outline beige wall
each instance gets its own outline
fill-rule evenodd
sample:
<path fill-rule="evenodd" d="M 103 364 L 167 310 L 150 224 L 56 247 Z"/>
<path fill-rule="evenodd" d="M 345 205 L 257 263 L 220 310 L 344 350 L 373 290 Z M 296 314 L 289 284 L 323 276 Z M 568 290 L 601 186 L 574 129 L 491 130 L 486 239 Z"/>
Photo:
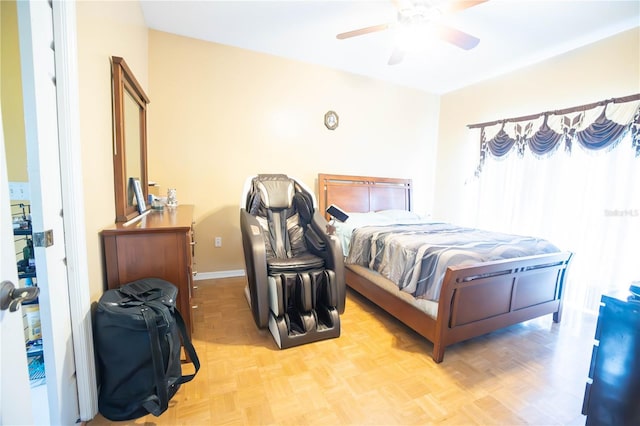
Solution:
<path fill-rule="evenodd" d="M 437 96 L 329 69 L 239 49 L 147 30 L 138 2 L 82 1 L 77 3 L 81 135 L 91 297 L 95 301 L 102 293 L 104 281 L 99 231 L 114 222 L 110 55 L 123 56 L 151 99 L 149 107 L 149 156 L 150 178 L 165 188 L 176 187 L 180 203 L 196 204 L 197 269 L 202 272 L 226 271 L 244 268 L 238 224 L 240 195 L 245 178 L 254 173 L 283 172 L 296 176 L 315 189 L 318 172 L 413 177 L 415 184 L 416 210 L 455 221 L 466 208 L 460 197 L 477 164 L 477 141 L 467 142 L 467 124 L 567 107 L 640 91 L 640 31 L 636 29 L 500 78 L 441 96 Z M 340 127 L 332 132 L 322 125 L 323 114 L 331 108 L 340 114 Z M 7 2 L 2 2 L 3 52 L 7 51 L 4 34 Z M 213 249 L 214 236 L 223 237 L 223 248 Z M 2 53 L 2 79 L 6 77 L 7 55 Z"/>
<path fill-rule="evenodd" d="M 78 54 L 80 106 L 80 134 L 82 142 L 83 180 L 82 184 L 84 193 L 89 277 L 92 301 L 98 299 L 103 292 L 104 278 L 101 242 L 99 236 L 101 230 L 115 222 L 115 213 L 113 166 L 112 97 L 110 56 L 120 56 L 124 58 L 143 88 L 148 89 L 148 32 L 139 3 L 132 1 L 79 1 L 77 7 Z"/>
<path fill-rule="evenodd" d="M 0 1 L 1 30 L 0 41 L 0 88 L 3 126 L 5 141 L 5 148 L 7 159 L 7 165 L 8 181 L 13 182 L 28 182 L 26 145 L 23 110 L 21 73 L 16 1 Z"/>
<path fill-rule="evenodd" d="M 167 187 L 176 187 L 179 203 L 194 204 L 196 213 L 197 268 L 198 272 L 215 272 L 244 269 L 239 226 L 239 209 L 241 194 L 246 177 L 259 173 L 284 173 L 297 177 L 315 190 L 318 172 L 332 173 L 406 177 L 415 179 L 416 211 L 431 211 L 439 101 L 437 96 L 321 67 L 240 49 L 150 30 L 149 39 L 149 178 L 159 183 L 165 196 Z M 324 113 L 334 109 L 340 116 L 340 125 L 334 132 L 323 126 Z M 223 248 L 213 248 L 216 235 L 223 238 Z"/>
<path fill-rule="evenodd" d="M 456 222 L 464 220 L 470 207 L 460 195 L 465 193 L 465 181 L 471 182 L 477 164 L 479 152 L 479 140 L 468 141 L 467 125 L 581 105 L 606 99 L 640 93 L 640 29 L 636 28 L 605 40 L 576 50 L 561 56 L 507 75 L 447 94 L 442 96 L 440 107 L 440 133 L 438 138 L 437 173 L 435 192 L 435 216 Z"/>

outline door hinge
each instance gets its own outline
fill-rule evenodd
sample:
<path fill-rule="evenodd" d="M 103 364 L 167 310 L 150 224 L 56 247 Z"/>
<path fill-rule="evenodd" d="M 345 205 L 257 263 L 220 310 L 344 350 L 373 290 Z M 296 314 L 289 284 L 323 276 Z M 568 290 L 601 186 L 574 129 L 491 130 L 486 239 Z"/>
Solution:
<path fill-rule="evenodd" d="M 34 247 L 49 247 L 54 244 L 53 237 L 53 230 L 46 230 L 42 232 L 37 232 L 33 233 L 33 243 Z"/>

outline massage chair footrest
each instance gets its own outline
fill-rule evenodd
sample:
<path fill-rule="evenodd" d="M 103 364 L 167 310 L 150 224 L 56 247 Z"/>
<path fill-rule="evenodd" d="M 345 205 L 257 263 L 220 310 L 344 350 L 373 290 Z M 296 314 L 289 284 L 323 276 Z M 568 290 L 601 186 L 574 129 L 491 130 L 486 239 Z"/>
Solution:
<path fill-rule="evenodd" d="M 333 308 L 324 308 L 324 311 L 320 313 L 323 320 L 318 323 L 316 322 L 317 314 L 309 313 L 303 315 L 303 321 L 307 326 L 312 325 L 305 331 L 297 330 L 289 324 L 284 315 L 277 317 L 271 312 L 269 318 L 269 322 L 268 327 L 276 343 L 280 349 L 284 349 L 309 343 L 331 338 L 336 338 L 340 336 L 340 319 L 337 309 Z"/>

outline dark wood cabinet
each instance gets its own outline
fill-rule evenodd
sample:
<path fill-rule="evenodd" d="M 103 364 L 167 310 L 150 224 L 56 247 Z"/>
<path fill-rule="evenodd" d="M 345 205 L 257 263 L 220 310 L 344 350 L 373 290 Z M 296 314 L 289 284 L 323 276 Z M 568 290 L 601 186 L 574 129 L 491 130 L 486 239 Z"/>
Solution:
<path fill-rule="evenodd" d="M 142 278 L 154 277 L 163 279 L 176 285 L 178 289 L 178 298 L 177 307 L 185 319 L 187 330 L 191 333 L 193 325 L 192 319 L 193 265 L 194 248 L 193 221 L 193 205 L 181 205 L 176 207 L 151 212 L 141 219 L 127 226 L 118 223 L 102 231 L 107 285 L 109 289 L 117 288 L 123 284 Z"/>
<path fill-rule="evenodd" d="M 596 341 L 593 350 L 588 380 L 583 403 L 582 413 L 587 416 L 586 425 L 640 425 L 640 300 L 632 300 L 625 294 L 617 297 L 605 295 L 602 298 L 595 336 Z"/>

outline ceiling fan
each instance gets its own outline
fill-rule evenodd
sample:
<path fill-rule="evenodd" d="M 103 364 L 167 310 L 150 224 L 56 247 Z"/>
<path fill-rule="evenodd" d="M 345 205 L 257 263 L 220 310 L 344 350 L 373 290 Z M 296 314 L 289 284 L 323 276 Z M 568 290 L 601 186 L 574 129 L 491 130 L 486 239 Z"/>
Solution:
<path fill-rule="evenodd" d="M 426 30 L 441 39 L 465 50 L 470 50 L 477 46 L 480 40 L 473 36 L 441 22 L 443 16 L 475 6 L 489 0 L 392 0 L 397 10 L 397 22 L 380 24 L 349 31 L 338 34 L 336 38 L 340 40 L 389 29 L 394 29 L 406 33 L 408 37 L 422 37 Z M 402 62 L 407 48 L 398 44 L 394 49 L 388 62 L 389 66 Z"/>

